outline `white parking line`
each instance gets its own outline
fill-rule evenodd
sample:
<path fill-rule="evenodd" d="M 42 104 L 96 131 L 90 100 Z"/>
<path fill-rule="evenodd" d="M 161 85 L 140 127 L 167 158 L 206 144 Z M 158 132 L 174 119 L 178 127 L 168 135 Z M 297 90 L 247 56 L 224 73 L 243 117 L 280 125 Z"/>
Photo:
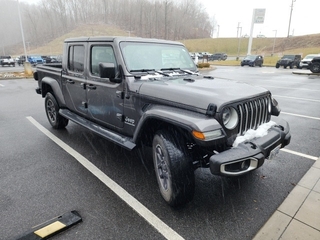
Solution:
<path fill-rule="evenodd" d="M 77 160 L 81 164 L 102 182 L 109 188 L 125 202 L 135 211 L 142 217 L 161 234 L 167 239 L 177 240 L 180 239 L 185 239 L 176 232 L 162 221 L 148 209 L 142 204 L 132 196 L 124 189 L 105 174 L 93 164 L 88 160 L 68 145 L 54 135 L 40 124 L 33 118 L 29 116 L 27 119 L 44 134 L 63 149 Z"/>
<path fill-rule="evenodd" d="M 285 114 L 299 117 L 307 118 L 316 120 L 320 120 L 320 118 L 314 117 L 303 115 L 295 114 L 286 112 L 282 112 L 281 110 L 281 114 Z"/>
<path fill-rule="evenodd" d="M 318 160 L 318 157 L 316 157 L 305 154 L 290 150 L 282 148 L 281 151 L 282 151 L 292 154 L 306 158 L 313 160 L 316 160 L 314 161 Z"/>
<path fill-rule="evenodd" d="M 4 87 L 5 85 L 0 84 L 1 87 Z"/>

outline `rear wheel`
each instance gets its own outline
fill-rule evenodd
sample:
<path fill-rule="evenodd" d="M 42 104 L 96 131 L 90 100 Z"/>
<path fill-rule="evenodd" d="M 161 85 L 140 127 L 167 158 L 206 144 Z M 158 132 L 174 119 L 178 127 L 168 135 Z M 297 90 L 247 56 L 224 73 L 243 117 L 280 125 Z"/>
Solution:
<path fill-rule="evenodd" d="M 320 63 L 312 63 L 310 66 L 310 71 L 314 73 L 320 73 Z"/>
<path fill-rule="evenodd" d="M 60 108 L 55 98 L 52 94 L 48 92 L 46 95 L 45 100 L 45 109 L 48 120 L 52 127 L 56 129 L 60 129 L 65 128 L 68 124 L 68 119 L 67 119 L 59 114 L 59 110 Z"/>
<path fill-rule="evenodd" d="M 166 202 L 171 206 L 175 207 L 176 206 L 185 204 L 190 201 L 191 201 L 194 195 L 195 182 L 194 175 L 194 171 L 191 158 L 187 151 L 185 143 L 178 134 L 170 132 L 166 130 L 159 130 L 154 137 L 152 150 L 153 152 L 153 159 L 156 176 L 161 195 Z"/>
<path fill-rule="evenodd" d="M 280 66 L 277 62 L 276 67 L 277 68 L 281 67 Z"/>

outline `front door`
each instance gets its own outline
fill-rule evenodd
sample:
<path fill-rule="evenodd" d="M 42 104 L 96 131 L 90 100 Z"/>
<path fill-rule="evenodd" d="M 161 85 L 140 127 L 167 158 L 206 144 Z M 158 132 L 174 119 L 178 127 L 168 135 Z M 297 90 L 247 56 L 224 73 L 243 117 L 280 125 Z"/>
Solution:
<path fill-rule="evenodd" d="M 117 64 L 114 52 L 112 46 L 105 43 L 92 43 L 90 47 L 90 70 L 88 76 L 88 80 L 86 86 L 88 109 L 88 116 L 94 121 L 106 126 L 113 128 L 123 128 L 123 103 L 124 101 L 122 91 L 123 93 L 123 83 L 115 83 L 111 82 L 109 78 L 99 78 L 99 63 L 114 63 L 116 67 Z"/>

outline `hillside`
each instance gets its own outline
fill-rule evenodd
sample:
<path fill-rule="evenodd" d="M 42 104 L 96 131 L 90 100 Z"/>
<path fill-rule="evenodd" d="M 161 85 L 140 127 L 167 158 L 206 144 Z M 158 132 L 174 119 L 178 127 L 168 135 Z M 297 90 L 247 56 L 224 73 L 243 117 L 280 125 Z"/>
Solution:
<path fill-rule="evenodd" d="M 31 49 L 28 53 L 29 54 L 53 55 L 58 55 L 62 53 L 63 49 L 63 43 L 66 38 L 78 37 L 101 36 L 129 36 L 129 33 L 118 28 L 114 27 L 110 25 L 98 24 L 93 24 L 91 25 L 82 25 L 77 28 L 69 33 L 62 36 L 56 39 L 41 47 L 35 49 Z"/>
<path fill-rule="evenodd" d="M 273 51 L 273 45 L 274 47 L 274 56 L 282 56 L 283 54 L 292 53 L 300 54 L 304 56 L 311 53 L 320 53 L 320 34 L 315 34 L 311 35 L 299 36 L 287 38 L 253 38 L 252 45 L 251 54 L 260 54 L 266 56 L 271 56 Z M 239 55 L 246 55 L 248 47 L 249 38 L 214 38 L 212 39 L 206 39 L 186 40 L 182 41 L 187 47 L 189 51 L 194 52 L 224 52 L 229 55 L 238 56 L 238 46 L 239 48 Z"/>
<path fill-rule="evenodd" d="M 314 34 L 312 35 L 298 36 L 287 38 L 254 38 L 252 42 L 252 54 L 261 54 L 265 56 L 271 56 L 274 47 L 274 56 L 280 56 L 287 53 L 293 53 L 300 54 L 304 56 L 311 53 L 320 53 L 320 34 Z M 93 24 L 91 25 L 85 25 L 81 26 L 67 34 L 60 37 L 50 42 L 44 46 L 34 49 L 30 49 L 29 54 L 54 55 L 62 53 L 63 42 L 65 38 L 85 36 L 129 36 L 128 32 L 109 25 L 99 24 Z M 186 46 L 190 52 L 224 52 L 231 56 L 238 56 L 238 45 L 239 47 L 239 55 L 241 56 L 246 55 L 248 46 L 248 38 L 208 38 L 204 39 L 199 39 L 181 40 Z M 17 55 L 19 55 L 24 51 L 21 49 Z"/>

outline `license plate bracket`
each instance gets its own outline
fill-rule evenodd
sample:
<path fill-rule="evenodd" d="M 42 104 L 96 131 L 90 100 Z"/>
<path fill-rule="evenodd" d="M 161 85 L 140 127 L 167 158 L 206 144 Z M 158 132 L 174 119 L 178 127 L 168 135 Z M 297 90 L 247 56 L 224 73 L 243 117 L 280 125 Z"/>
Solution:
<path fill-rule="evenodd" d="M 280 144 L 277 146 L 272 150 L 271 151 L 267 159 L 269 160 L 273 160 L 279 152 L 281 147 L 281 144 Z"/>

